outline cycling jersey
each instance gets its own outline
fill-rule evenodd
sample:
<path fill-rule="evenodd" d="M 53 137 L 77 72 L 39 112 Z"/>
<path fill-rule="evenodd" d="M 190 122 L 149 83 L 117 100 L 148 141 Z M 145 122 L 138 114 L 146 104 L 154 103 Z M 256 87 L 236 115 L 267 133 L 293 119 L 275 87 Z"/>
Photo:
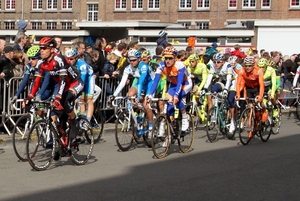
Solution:
<path fill-rule="evenodd" d="M 193 68 L 194 67 L 189 67 L 188 70 L 191 74 L 198 78 L 200 82 L 198 88 L 198 90 L 202 90 L 202 89 L 204 86 L 206 82 L 208 74 L 208 70 L 206 65 L 203 63 L 197 63 L 197 65 Z"/>
<path fill-rule="evenodd" d="M 75 65 L 80 72 L 81 78 L 82 81 L 84 85 L 84 89 L 82 95 L 86 96 L 93 97 L 94 92 L 95 80 L 93 70 L 93 68 L 89 65 L 82 59 L 77 59 Z"/>
<path fill-rule="evenodd" d="M 245 86 L 249 88 L 259 88 L 259 92 L 258 94 L 260 101 L 263 99 L 264 87 L 264 80 L 262 70 L 259 69 L 261 68 L 254 66 L 256 67 L 253 67 L 252 71 L 248 73 L 249 72 L 246 72 L 245 68 L 242 68 L 239 73 L 238 76 L 237 85 L 236 90 L 238 99 L 240 96 L 240 92 Z"/>
<path fill-rule="evenodd" d="M 208 75 L 206 83 L 204 87 L 206 90 L 211 84 L 213 79 L 213 83 L 220 83 L 225 84 L 224 88 L 228 90 L 230 86 L 232 78 L 232 69 L 230 64 L 226 62 L 225 62 L 221 68 L 216 68 L 215 64 L 211 63 L 210 68 L 208 72 Z"/>
<path fill-rule="evenodd" d="M 271 97 L 274 97 L 277 87 L 276 86 L 276 74 L 275 69 L 269 66 L 268 66 L 265 71 L 264 74 L 264 83 L 265 87 L 269 89 L 271 86 Z"/>
<path fill-rule="evenodd" d="M 293 87 L 296 87 L 297 85 L 298 80 L 300 72 L 300 66 L 299 66 L 296 71 L 295 78 L 294 76 L 293 83 Z"/>
<path fill-rule="evenodd" d="M 147 95 L 149 92 L 150 87 L 152 84 L 155 73 L 152 70 L 147 63 L 140 61 L 137 67 L 132 67 L 134 66 L 128 65 L 124 70 L 123 75 L 121 80 L 113 95 L 113 96 L 117 96 L 121 91 L 124 87 L 129 76 L 132 75 L 135 79 L 136 77 L 136 82 L 132 86 L 137 88 L 137 96 L 140 100 L 141 93 L 144 89 Z"/>
<path fill-rule="evenodd" d="M 51 60 L 49 62 L 44 60 L 42 64 L 41 63 L 39 69 L 35 74 L 36 78 L 35 78 L 33 86 L 31 92 L 28 96 L 29 98 L 33 98 L 33 97 L 36 93 L 40 85 L 40 83 L 41 79 L 44 74 L 45 73 L 49 73 L 52 79 L 57 83 L 59 83 L 58 89 L 57 96 L 61 97 L 64 91 L 68 90 L 71 86 L 74 86 L 73 90 L 77 93 L 77 94 L 81 92 L 82 88 L 82 82 L 80 78 L 80 72 L 69 64 L 64 57 L 55 54 Z M 72 83 L 76 83 L 81 86 L 75 87 L 77 86 Z"/>

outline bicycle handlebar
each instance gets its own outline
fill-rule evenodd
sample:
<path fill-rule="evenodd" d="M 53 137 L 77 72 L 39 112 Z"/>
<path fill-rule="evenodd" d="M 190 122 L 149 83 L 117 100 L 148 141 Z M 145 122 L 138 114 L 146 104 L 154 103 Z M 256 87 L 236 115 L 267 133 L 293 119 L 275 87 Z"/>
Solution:
<path fill-rule="evenodd" d="M 240 108 L 239 101 L 240 100 L 245 100 L 256 101 L 256 98 L 238 98 L 237 100 L 236 98 L 236 103 L 238 108 Z M 260 102 L 256 102 L 257 105 L 259 109 L 262 109 L 261 103 Z"/>

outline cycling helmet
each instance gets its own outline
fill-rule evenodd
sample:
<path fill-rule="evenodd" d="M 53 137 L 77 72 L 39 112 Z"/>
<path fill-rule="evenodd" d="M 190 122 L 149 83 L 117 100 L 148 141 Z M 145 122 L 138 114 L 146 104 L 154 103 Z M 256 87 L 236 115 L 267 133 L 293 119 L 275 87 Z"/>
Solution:
<path fill-rule="evenodd" d="M 78 54 L 77 50 L 72 48 L 68 49 L 65 53 L 65 56 L 68 58 L 72 57 L 76 57 Z"/>
<path fill-rule="evenodd" d="M 54 38 L 47 37 L 43 37 L 39 42 L 39 46 L 42 47 L 54 47 L 54 48 L 56 47 L 56 43 L 54 39 Z"/>
<path fill-rule="evenodd" d="M 40 59 L 40 47 L 37 45 L 35 45 L 31 47 L 27 50 L 27 54 L 26 52 L 28 58 L 35 58 Z"/>
<path fill-rule="evenodd" d="M 260 60 L 259 58 L 258 64 L 257 62 L 258 67 L 262 68 L 266 68 L 267 67 L 269 63 L 267 59 L 265 58 L 261 58 Z"/>
<path fill-rule="evenodd" d="M 144 50 L 141 55 L 142 58 L 150 58 L 151 56 L 150 52 L 148 50 Z"/>
<path fill-rule="evenodd" d="M 223 53 L 217 53 L 213 55 L 213 61 L 221 61 L 225 60 L 225 57 Z"/>
<path fill-rule="evenodd" d="M 163 51 L 163 55 L 166 56 L 173 56 L 173 57 L 177 56 L 177 50 L 173 47 L 169 47 L 165 48 L 165 50 Z"/>
<path fill-rule="evenodd" d="M 230 56 L 228 59 L 228 63 L 232 64 L 237 62 L 238 57 L 236 56 Z"/>
<path fill-rule="evenodd" d="M 244 64 L 247 65 L 254 65 L 255 61 L 254 63 L 255 58 L 252 56 L 247 56 L 244 60 Z"/>
<path fill-rule="evenodd" d="M 277 64 L 273 61 L 269 61 L 268 66 L 269 64 L 269 66 L 274 68 L 276 65 Z"/>
<path fill-rule="evenodd" d="M 199 56 L 196 54 L 192 54 L 187 58 L 190 60 L 194 60 L 198 61 L 199 60 Z"/>
<path fill-rule="evenodd" d="M 128 58 L 132 57 L 139 58 L 141 57 L 141 52 L 138 50 L 132 49 L 130 50 L 129 50 L 128 54 Z"/>

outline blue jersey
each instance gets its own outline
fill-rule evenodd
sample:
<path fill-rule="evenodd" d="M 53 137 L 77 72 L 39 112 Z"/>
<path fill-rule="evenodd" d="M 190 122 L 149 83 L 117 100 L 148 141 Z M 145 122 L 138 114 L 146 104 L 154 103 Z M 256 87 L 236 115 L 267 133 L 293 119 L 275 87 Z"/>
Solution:
<path fill-rule="evenodd" d="M 90 96 L 92 96 L 94 93 L 95 78 L 94 77 L 93 68 L 89 65 L 82 59 L 77 59 L 75 65 L 79 71 L 81 75 L 82 82 L 84 83 L 84 88 L 83 95 Z"/>

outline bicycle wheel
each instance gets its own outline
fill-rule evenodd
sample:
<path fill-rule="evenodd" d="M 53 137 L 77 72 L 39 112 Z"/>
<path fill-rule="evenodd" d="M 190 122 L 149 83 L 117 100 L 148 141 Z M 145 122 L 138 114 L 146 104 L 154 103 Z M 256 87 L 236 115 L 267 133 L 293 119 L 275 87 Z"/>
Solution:
<path fill-rule="evenodd" d="M 196 111 L 196 107 L 194 111 L 192 111 L 193 105 L 193 103 L 191 102 L 187 104 L 186 107 L 186 111 L 191 114 L 192 118 L 193 116 L 193 122 L 195 130 L 200 123 L 200 121 Z"/>
<path fill-rule="evenodd" d="M 27 161 L 26 146 L 26 142 L 28 134 L 32 125 L 31 119 L 31 115 L 30 114 L 26 114 L 26 115 L 19 117 L 14 127 L 13 132 L 12 139 L 13 137 L 13 145 L 14 151 L 19 160 L 23 161 L 23 162 Z"/>
<path fill-rule="evenodd" d="M 219 121 L 220 119 L 219 125 L 221 133 L 225 135 L 229 139 L 233 139 L 236 131 L 236 128 L 231 134 L 229 131 L 230 124 L 230 120 L 229 117 L 228 112 L 230 112 L 230 109 L 227 101 L 225 100 L 221 105 L 219 109 Z"/>
<path fill-rule="evenodd" d="M 93 116 L 91 120 L 92 130 L 93 130 L 94 142 L 95 143 L 99 142 L 102 136 L 103 131 L 104 127 L 104 122 L 102 112 L 100 109 L 96 108 L 95 109 Z M 91 139 L 87 138 L 88 142 L 90 142 L 90 140 Z"/>
<path fill-rule="evenodd" d="M 217 111 L 215 107 L 213 107 L 209 110 L 208 114 L 206 126 L 206 130 L 208 139 L 210 142 L 214 142 L 217 141 L 217 137 L 219 133 L 218 124 L 217 126 L 218 122 Z"/>
<path fill-rule="evenodd" d="M 278 134 L 280 130 L 282 119 L 282 115 L 281 106 L 278 104 L 277 104 L 274 106 L 272 120 L 273 118 L 272 125 L 272 133 L 274 134 Z"/>
<path fill-rule="evenodd" d="M 179 149 L 184 153 L 188 153 L 191 149 L 193 143 L 194 135 L 194 122 L 191 114 L 189 113 L 187 113 L 189 121 L 189 127 L 186 131 L 182 131 L 179 139 L 178 140 Z"/>
<path fill-rule="evenodd" d="M 268 117 L 267 121 L 264 122 L 260 121 L 260 128 L 259 135 L 261 139 L 263 142 L 267 142 L 270 137 L 270 136 L 272 132 L 272 115 L 273 115 L 271 110 L 269 111 L 268 112 Z"/>
<path fill-rule="evenodd" d="M 254 117 L 252 113 L 251 112 L 251 108 L 246 108 L 241 114 L 238 124 L 239 136 L 240 141 L 243 145 L 247 145 L 251 140 L 253 138 L 249 135 L 252 134 L 249 132 L 254 132 Z"/>
<path fill-rule="evenodd" d="M 90 157 L 92 153 L 94 145 L 94 139 L 92 126 L 90 122 L 87 119 L 83 118 L 79 118 L 77 119 L 79 126 L 79 130 L 78 134 L 75 139 L 72 140 L 70 147 L 71 152 L 70 157 L 73 162 L 77 165 L 82 165 L 86 164 Z M 86 140 L 89 139 L 90 141 Z"/>
<path fill-rule="evenodd" d="M 153 153 L 158 159 L 164 158 L 167 154 L 169 147 L 171 143 L 171 137 L 169 123 L 165 115 L 163 114 L 156 116 L 156 118 L 153 128 L 151 140 L 151 144 Z"/>
<path fill-rule="evenodd" d="M 296 116 L 298 119 L 299 121 L 300 119 L 300 105 L 299 101 L 300 101 L 299 99 L 296 103 Z M 298 98 L 300 98 L 299 96 Z"/>
<path fill-rule="evenodd" d="M 53 133 L 51 127 L 50 128 L 48 127 L 52 125 L 48 125 L 46 120 L 37 120 L 33 125 L 30 130 L 28 135 L 26 144 L 27 158 L 31 167 L 38 171 L 45 170 L 51 165 L 55 152 L 57 142 L 56 141 Z M 51 139 L 52 136 L 53 142 L 52 146 L 46 146 L 46 142 L 50 140 L 47 139 Z"/>
<path fill-rule="evenodd" d="M 146 118 L 144 118 L 143 125 L 143 132 L 144 132 L 142 136 L 143 136 L 143 138 L 144 142 L 147 147 L 151 148 L 151 141 L 152 133 L 149 131 L 148 126 L 148 119 Z"/>
<path fill-rule="evenodd" d="M 117 144 L 117 145 L 121 151 L 128 151 L 130 148 L 132 144 L 133 140 L 133 123 L 131 120 L 131 125 L 128 125 L 129 123 L 128 111 L 124 111 L 119 114 L 115 124 L 115 137 Z"/>

